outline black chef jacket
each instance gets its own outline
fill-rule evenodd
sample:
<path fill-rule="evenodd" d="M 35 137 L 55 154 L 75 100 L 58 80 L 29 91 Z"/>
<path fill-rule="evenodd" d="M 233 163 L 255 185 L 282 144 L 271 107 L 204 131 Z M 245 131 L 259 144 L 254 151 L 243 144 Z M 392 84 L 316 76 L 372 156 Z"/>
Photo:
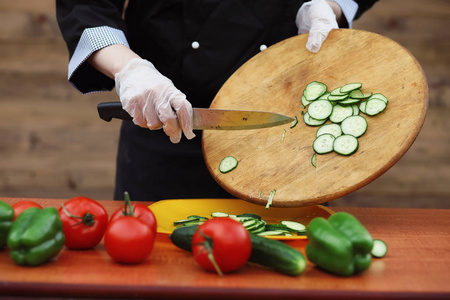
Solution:
<path fill-rule="evenodd" d="M 98 1 L 57 1 L 57 17 L 62 34 L 67 43 L 70 55 L 72 55 L 85 28 L 108 26 L 119 29 L 125 33 L 131 49 L 143 58 L 151 61 L 161 73 L 171 79 L 176 87 L 183 92 L 194 107 L 208 107 L 219 89 L 230 75 L 245 62 L 260 51 L 262 45 L 269 46 L 297 34 L 295 19 L 297 12 L 304 1 L 292 0 L 159 0 L 129 1 L 123 19 L 124 1 Z M 133 200 L 157 201 L 163 199 L 186 198 L 218 198 L 231 196 L 214 181 L 206 168 L 201 151 L 201 131 L 196 132 L 197 137 L 189 141 L 183 138 L 179 144 L 172 144 L 162 130 L 151 131 L 137 126 L 129 121 L 124 121 L 121 128 L 117 161 L 115 199 L 123 199 L 123 192 L 128 190 Z M 72 79 L 83 93 L 93 90 L 112 89 L 114 82 L 85 63 L 74 74 Z M 371 6 L 374 1 L 361 1 L 356 17 Z M 197 42 L 199 47 L 192 47 L 192 42 Z"/>

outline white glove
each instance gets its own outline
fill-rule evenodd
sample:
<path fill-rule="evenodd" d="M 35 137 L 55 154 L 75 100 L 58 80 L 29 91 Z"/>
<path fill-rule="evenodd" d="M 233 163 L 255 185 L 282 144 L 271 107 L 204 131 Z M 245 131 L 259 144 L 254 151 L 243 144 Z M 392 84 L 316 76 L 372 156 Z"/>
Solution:
<path fill-rule="evenodd" d="M 306 48 L 313 53 L 317 53 L 331 30 L 339 28 L 336 20 L 336 16 L 331 7 L 325 0 L 313 0 L 302 5 L 297 14 L 296 19 L 296 24 L 298 28 L 298 34 L 309 33 L 308 42 L 307 40 Z"/>
<path fill-rule="evenodd" d="M 196 136 L 193 132 L 192 111 L 191 103 L 187 101 L 186 96 L 182 93 L 173 85 L 172 81 L 157 71 L 153 64 L 148 61 L 143 59 L 135 58 L 130 61 L 119 73 L 115 74 L 115 81 L 117 94 L 119 95 L 122 106 L 132 117 L 134 124 L 154 130 L 163 128 L 164 132 L 169 136 L 172 143 L 177 143 L 181 140 L 182 130 L 188 140 Z"/>

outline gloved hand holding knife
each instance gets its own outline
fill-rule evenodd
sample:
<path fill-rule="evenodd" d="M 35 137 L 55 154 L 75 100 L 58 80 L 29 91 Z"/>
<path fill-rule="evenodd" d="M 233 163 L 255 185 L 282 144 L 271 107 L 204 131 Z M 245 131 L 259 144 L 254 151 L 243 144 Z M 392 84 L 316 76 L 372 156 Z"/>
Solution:
<path fill-rule="evenodd" d="M 97 51 L 89 58 L 89 62 L 95 67 L 115 79 L 116 90 L 124 109 L 130 114 L 135 124 L 152 130 L 163 129 L 173 143 L 178 143 L 181 139 L 182 133 L 189 139 L 194 138 L 192 118 L 193 114 L 192 106 L 184 94 L 173 85 L 172 81 L 163 75 L 154 67 L 152 63 L 139 57 L 130 49 L 122 45 L 113 45 Z M 296 21 L 299 34 L 310 32 L 306 47 L 310 52 L 317 52 L 331 30 L 338 27 L 337 19 L 343 18 L 340 7 L 332 1 L 320 0 L 313 0 L 302 5 L 297 14 Z M 120 59 L 112 69 L 105 63 L 110 61 L 111 55 Z"/>
<path fill-rule="evenodd" d="M 185 95 L 174 86 L 171 80 L 161 74 L 149 61 L 136 58 L 130 61 L 119 73 L 115 74 L 116 90 L 120 98 L 123 107 L 133 118 L 134 123 L 142 127 L 147 127 L 152 130 L 161 129 L 169 136 L 172 143 L 178 143 L 181 138 L 182 130 L 188 139 L 194 138 L 192 119 L 192 108 L 191 103 L 187 100 Z"/>

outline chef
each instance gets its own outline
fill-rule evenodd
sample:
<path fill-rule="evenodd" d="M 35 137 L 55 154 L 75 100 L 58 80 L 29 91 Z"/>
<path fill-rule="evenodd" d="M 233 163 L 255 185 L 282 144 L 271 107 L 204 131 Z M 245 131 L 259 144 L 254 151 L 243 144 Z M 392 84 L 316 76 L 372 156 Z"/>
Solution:
<path fill-rule="evenodd" d="M 132 200 L 152 201 L 181 198 L 227 198 L 232 197 L 215 182 L 205 166 L 201 148 L 201 132 L 192 132 L 192 107 L 208 107 L 224 82 L 244 63 L 259 52 L 280 41 L 300 33 L 309 33 L 307 48 L 312 52 L 317 52 L 331 30 L 340 27 L 351 27 L 352 22 L 373 5 L 376 0 L 319 0 L 305 1 L 283 0 L 157 0 L 149 1 L 101 0 L 95 1 L 57 0 L 57 20 L 69 50 L 68 78 L 71 84 L 82 93 L 111 90 L 114 86 L 124 109 L 133 117 L 133 121 L 123 121 L 121 128 L 117 159 L 115 199 L 123 199 L 125 190 L 130 193 Z"/>

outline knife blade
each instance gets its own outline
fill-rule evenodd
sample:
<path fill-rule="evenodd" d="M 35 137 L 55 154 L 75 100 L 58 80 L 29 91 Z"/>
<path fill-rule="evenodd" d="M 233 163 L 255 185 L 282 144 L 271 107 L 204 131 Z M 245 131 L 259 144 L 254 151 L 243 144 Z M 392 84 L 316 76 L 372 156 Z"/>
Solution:
<path fill-rule="evenodd" d="M 286 124 L 294 121 L 294 118 L 277 113 L 258 111 L 233 110 L 217 109 L 193 108 L 193 129 L 204 130 L 240 130 L 266 128 Z M 100 118 L 108 122 L 115 118 L 125 120 L 132 120 L 132 118 L 122 107 L 122 103 L 117 101 L 115 102 L 107 102 L 99 103 L 97 108 Z"/>

